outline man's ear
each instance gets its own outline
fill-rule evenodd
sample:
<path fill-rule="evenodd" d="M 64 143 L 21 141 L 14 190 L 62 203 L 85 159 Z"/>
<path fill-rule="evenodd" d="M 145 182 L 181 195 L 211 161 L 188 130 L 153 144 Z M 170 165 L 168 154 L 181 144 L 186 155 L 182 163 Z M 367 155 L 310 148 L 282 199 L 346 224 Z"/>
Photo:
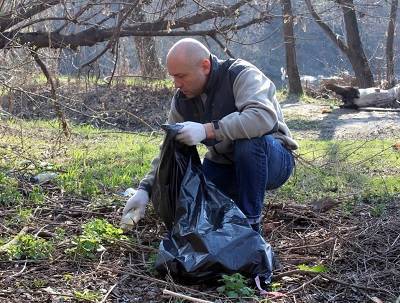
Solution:
<path fill-rule="evenodd" d="M 211 63 L 210 59 L 206 58 L 208 59 L 203 59 L 203 61 L 201 63 L 201 67 L 204 73 L 207 75 L 210 73 L 211 69 Z"/>

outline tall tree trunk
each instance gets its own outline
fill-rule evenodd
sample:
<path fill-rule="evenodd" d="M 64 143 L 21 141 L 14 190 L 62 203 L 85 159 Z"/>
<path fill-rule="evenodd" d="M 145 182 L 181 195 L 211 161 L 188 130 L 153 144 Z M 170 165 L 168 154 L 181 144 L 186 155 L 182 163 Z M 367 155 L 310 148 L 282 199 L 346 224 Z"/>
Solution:
<path fill-rule="evenodd" d="M 346 32 L 347 43 L 349 48 L 348 50 L 349 52 L 348 56 L 358 82 L 358 84 L 361 88 L 374 87 L 374 81 L 367 57 L 365 55 L 359 32 L 357 19 L 355 10 L 353 0 L 340 0 L 339 2 L 342 8 L 343 13 Z"/>
<path fill-rule="evenodd" d="M 148 77 L 161 78 L 165 78 L 165 71 L 157 55 L 154 37 L 143 37 L 135 36 L 134 39 L 142 76 Z M 136 9 L 136 14 L 138 21 L 142 22 L 146 22 L 146 18 L 144 13 L 142 11 L 142 5 L 138 5 Z"/>
<path fill-rule="evenodd" d="M 398 1 L 399 0 L 392 0 L 389 20 L 387 33 L 386 50 L 386 63 L 387 67 L 386 72 L 386 79 L 388 83 L 388 87 L 390 88 L 394 86 L 395 85 L 394 66 L 394 50 L 393 50 L 395 27 L 397 15 Z"/>
<path fill-rule="evenodd" d="M 321 28 L 346 56 L 351 64 L 357 80 L 359 87 L 363 88 L 372 87 L 374 86 L 374 79 L 367 59 L 364 52 L 359 33 L 357 19 L 353 2 L 353 0 L 337 0 L 343 11 L 346 30 L 346 36 L 347 44 L 337 35 L 333 31 L 321 18 L 315 10 L 310 0 L 304 0 L 313 18 Z"/>
<path fill-rule="evenodd" d="M 163 78 L 165 77 L 165 71 L 157 55 L 155 44 L 155 39 L 152 37 L 134 37 L 138 59 L 140 63 L 140 67 L 142 76 L 148 77 Z"/>
<path fill-rule="evenodd" d="M 303 94 L 297 63 L 296 58 L 296 53 L 294 33 L 293 26 L 293 15 L 291 3 L 291 0 L 281 0 L 283 15 L 283 28 L 285 48 L 286 58 L 286 64 L 288 79 L 289 94 L 299 95 Z"/>

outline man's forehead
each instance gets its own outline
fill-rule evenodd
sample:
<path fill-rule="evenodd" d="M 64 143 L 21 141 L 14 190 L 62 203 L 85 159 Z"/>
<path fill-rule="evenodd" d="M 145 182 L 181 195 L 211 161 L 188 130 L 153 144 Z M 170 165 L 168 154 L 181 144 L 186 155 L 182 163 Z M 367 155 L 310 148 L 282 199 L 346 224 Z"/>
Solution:
<path fill-rule="evenodd" d="M 168 60 L 167 63 L 167 67 L 169 74 L 174 75 L 181 73 L 188 73 L 190 70 L 190 65 L 184 60 L 178 60 L 180 59 L 175 60 L 171 58 L 173 60 Z"/>

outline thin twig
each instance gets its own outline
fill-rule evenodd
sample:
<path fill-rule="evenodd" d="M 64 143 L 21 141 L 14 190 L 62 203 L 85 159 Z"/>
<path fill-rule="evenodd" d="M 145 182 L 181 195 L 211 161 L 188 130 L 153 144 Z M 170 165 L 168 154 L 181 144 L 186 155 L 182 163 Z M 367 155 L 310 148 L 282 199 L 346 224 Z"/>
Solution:
<path fill-rule="evenodd" d="M 295 293 L 305 288 L 305 286 L 306 286 L 310 284 L 321 277 L 322 276 L 318 275 L 314 277 L 310 280 L 304 283 L 299 287 L 288 292 L 286 295 L 290 295 Z"/>
<path fill-rule="evenodd" d="M 212 301 L 209 301 L 196 298 L 185 295 L 178 293 L 170 291 L 171 290 L 164 289 L 163 292 L 163 294 L 173 296 L 175 297 L 184 299 L 190 301 L 200 303 L 212 303 Z"/>
<path fill-rule="evenodd" d="M 108 297 L 114 289 L 120 282 L 119 280 L 118 282 L 113 285 L 107 292 L 103 298 L 100 302 L 101 303 L 107 302 L 106 301 Z"/>
<path fill-rule="evenodd" d="M 25 270 L 26 269 L 27 261 L 25 261 L 23 268 L 18 272 L 14 274 L 13 274 L 6 279 L 9 279 L 20 276 Z"/>

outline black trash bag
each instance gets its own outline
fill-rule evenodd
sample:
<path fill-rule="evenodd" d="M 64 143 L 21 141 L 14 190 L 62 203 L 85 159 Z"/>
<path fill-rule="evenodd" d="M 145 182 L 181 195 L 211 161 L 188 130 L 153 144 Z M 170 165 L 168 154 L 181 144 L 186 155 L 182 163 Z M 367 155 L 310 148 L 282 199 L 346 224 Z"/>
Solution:
<path fill-rule="evenodd" d="M 196 147 L 183 145 L 173 140 L 180 127 L 172 125 L 163 127 L 167 132 L 162 148 L 159 168 L 157 172 L 152 195 L 152 199 L 154 206 L 164 221 L 169 231 L 168 236 L 161 241 L 155 267 L 160 273 L 168 273 L 178 280 L 189 283 L 198 283 L 221 278 L 222 274 L 232 274 L 238 272 L 248 277 L 254 278 L 258 275 L 267 285 L 271 281 L 274 255 L 271 247 L 260 235 L 251 228 L 246 218 L 233 201 L 218 190 L 213 183 L 207 181 L 203 173 L 200 159 Z"/>

